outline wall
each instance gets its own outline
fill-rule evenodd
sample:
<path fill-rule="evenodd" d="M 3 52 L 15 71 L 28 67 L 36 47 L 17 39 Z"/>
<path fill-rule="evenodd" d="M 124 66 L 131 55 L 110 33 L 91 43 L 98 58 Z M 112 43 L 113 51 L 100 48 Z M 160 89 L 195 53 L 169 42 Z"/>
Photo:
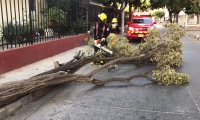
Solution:
<path fill-rule="evenodd" d="M 185 27 L 187 20 L 186 19 L 186 15 L 179 15 L 178 22 L 178 23 L 181 27 Z"/>
<path fill-rule="evenodd" d="M 79 34 L 81 35 L 72 36 L 65 38 L 64 38 L 57 40 L 49 41 L 44 43 L 40 43 L 28 46 L 6 50 L 0 51 L 0 74 L 5 73 L 7 72 L 21 67 L 32 63 L 60 53 L 74 48 L 82 45 L 85 38 L 89 38 L 89 34 Z"/>
<path fill-rule="evenodd" d="M 25 24 L 29 25 L 30 21 L 29 10 L 29 0 L 0 0 L 0 13 L 2 14 L 0 20 L 0 36 L 1 38 L 2 34 L 3 27 L 7 26 L 8 23 L 12 22 L 13 24 L 17 24 L 22 23 L 20 24 Z M 35 29 L 38 28 L 43 28 L 45 27 L 47 23 L 46 24 L 47 19 L 41 11 L 44 11 L 47 7 L 47 2 L 44 0 L 34 0 L 35 8 L 31 13 L 33 20 Z"/>

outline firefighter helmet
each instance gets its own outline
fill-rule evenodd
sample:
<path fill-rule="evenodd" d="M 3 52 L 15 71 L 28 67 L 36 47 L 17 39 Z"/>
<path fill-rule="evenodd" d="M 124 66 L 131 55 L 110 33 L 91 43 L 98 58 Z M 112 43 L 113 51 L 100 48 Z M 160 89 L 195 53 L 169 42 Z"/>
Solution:
<path fill-rule="evenodd" d="M 113 18 L 112 21 L 114 23 L 118 22 L 116 18 Z"/>
<path fill-rule="evenodd" d="M 99 20 L 105 21 L 107 19 L 107 15 L 104 13 L 102 13 L 97 16 L 101 19 Z"/>

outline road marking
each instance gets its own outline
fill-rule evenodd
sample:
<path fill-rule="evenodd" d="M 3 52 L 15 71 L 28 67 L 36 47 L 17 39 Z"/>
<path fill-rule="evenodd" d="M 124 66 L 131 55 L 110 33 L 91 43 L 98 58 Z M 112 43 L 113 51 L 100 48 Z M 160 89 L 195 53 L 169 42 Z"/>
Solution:
<path fill-rule="evenodd" d="M 193 100 L 195 104 L 196 105 L 199 112 L 200 112 L 200 110 L 199 106 L 193 96 L 188 87 L 189 86 L 186 86 L 187 90 L 190 95 L 190 96 Z"/>

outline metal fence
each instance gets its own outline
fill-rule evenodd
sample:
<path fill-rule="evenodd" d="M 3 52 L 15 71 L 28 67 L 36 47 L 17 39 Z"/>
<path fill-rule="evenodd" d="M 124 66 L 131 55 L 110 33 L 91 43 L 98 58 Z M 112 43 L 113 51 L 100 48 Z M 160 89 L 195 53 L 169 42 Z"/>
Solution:
<path fill-rule="evenodd" d="M 0 12 L 1 16 L 0 21 L 0 50 L 9 49 L 33 44 L 47 41 L 54 40 L 73 35 L 76 35 L 80 33 L 86 33 L 89 29 L 93 21 L 95 21 L 94 16 L 97 16 L 98 11 L 101 11 L 101 7 L 96 7 L 99 9 L 94 12 L 90 12 L 92 8 L 96 8 L 95 5 L 89 5 L 89 0 L 0 0 Z"/>
<path fill-rule="evenodd" d="M 0 23 L 0 50 L 10 49 L 13 48 L 30 45 L 32 44 L 44 42 L 52 40 L 56 40 L 61 38 L 79 34 L 80 33 L 86 33 L 92 27 L 94 22 L 99 20 L 98 19 L 97 15 L 102 12 L 106 12 L 108 15 L 108 21 L 112 21 L 109 14 L 109 9 L 104 6 L 97 4 L 99 3 L 94 3 L 89 0 L 0 0 L 0 16 L 1 14 Z"/>

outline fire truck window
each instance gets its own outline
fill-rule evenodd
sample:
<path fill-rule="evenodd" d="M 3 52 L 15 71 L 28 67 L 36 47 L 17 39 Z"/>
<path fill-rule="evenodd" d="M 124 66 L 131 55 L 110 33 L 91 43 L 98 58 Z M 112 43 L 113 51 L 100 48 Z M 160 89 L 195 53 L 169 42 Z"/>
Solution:
<path fill-rule="evenodd" d="M 146 19 L 148 18 L 144 19 L 146 18 L 142 18 L 140 19 L 134 19 L 133 18 L 132 23 L 138 23 L 151 24 L 151 19 Z"/>

